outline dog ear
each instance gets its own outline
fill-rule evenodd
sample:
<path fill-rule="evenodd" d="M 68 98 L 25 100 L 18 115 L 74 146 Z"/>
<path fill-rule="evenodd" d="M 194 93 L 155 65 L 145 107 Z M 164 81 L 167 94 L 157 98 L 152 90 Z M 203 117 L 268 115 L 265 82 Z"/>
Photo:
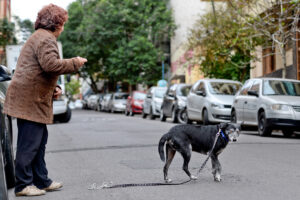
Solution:
<path fill-rule="evenodd" d="M 219 127 L 220 129 L 224 129 L 227 128 L 228 124 L 229 123 L 220 123 Z"/>

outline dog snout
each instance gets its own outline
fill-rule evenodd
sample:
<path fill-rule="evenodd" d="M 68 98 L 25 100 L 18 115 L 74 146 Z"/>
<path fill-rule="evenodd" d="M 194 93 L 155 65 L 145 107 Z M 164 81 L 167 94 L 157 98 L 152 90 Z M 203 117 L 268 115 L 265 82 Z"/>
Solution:
<path fill-rule="evenodd" d="M 238 140 L 235 138 L 233 138 L 233 142 L 236 142 Z"/>

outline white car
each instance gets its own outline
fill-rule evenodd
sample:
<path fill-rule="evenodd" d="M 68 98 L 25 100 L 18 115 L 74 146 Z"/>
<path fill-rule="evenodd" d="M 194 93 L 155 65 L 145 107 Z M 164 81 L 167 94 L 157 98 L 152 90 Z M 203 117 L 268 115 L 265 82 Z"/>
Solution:
<path fill-rule="evenodd" d="M 187 97 L 187 123 L 191 123 L 193 121 L 202 122 L 204 125 L 212 123 L 230 122 L 230 117 L 231 107 L 233 102 L 234 96 L 242 86 L 241 82 L 236 81 L 220 79 L 201 79 L 193 85 Z"/>
<path fill-rule="evenodd" d="M 255 79 L 251 79 L 247 81 L 239 92 L 235 96 L 231 112 L 231 121 L 240 123 L 244 126 L 253 126 L 258 127 L 258 131 L 261 136 L 268 136 L 272 134 L 272 130 L 282 130 L 284 136 L 289 137 L 296 131 L 300 131 L 300 81 L 287 79 L 273 78 L 257 78 Z"/>
<path fill-rule="evenodd" d="M 155 118 L 160 116 L 160 112 L 162 103 L 163 102 L 163 98 L 167 90 L 167 87 L 151 87 L 148 91 L 145 99 L 143 104 L 142 117 L 145 118 L 146 118 L 148 114 L 150 117 L 150 119 L 155 119 Z"/>
<path fill-rule="evenodd" d="M 68 104 L 68 100 L 66 96 L 62 95 L 58 100 L 54 100 L 53 103 L 53 107 L 54 121 L 57 121 L 65 123 L 70 121 L 72 112 Z"/>

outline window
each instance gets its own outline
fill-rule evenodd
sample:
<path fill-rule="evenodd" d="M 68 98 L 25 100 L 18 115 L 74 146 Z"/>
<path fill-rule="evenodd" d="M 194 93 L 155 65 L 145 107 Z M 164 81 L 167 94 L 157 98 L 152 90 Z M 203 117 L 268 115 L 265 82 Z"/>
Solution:
<path fill-rule="evenodd" d="M 250 90 L 253 91 L 257 92 L 258 95 L 259 93 L 260 80 L 255 80 Z"/>
<path fill-rule="evenodd" d="M 274 50 L 271 49 L 273 48 L 269 48 L 267 49 L 263 49 L 263 74 L 265 75 L 271 73 L 275 71 L 276 59 Z"/>
<path fill-rule="evenodd" d="M 300 82 L 287 81 L 273 80 L 265 80 L 263 84 L 263 94 L 266 95 L 283 95 L 296 96 L 300 96 Z"/>
<path fill-rule="evenodd" d="M 196 91 L 200 91 L 205 92 L 205 87 L 204 82 L 201 82 L 197 88 L 196 87 Z"/>
<path fill-rule="evenodd" d="M 235 95 L 240 88 L 241 88 L 241 84 L 232 82 L 210 82 L 208 85 L 208 86 L 210 93 L 218 95 Z"/>
<path fill-rule="evenodd" d="M 252 85 L 253 81 L 249 80 L 248 80 L 242 88 L 240 92 L 240 95 L 248 95 L 248 91 Z"/>

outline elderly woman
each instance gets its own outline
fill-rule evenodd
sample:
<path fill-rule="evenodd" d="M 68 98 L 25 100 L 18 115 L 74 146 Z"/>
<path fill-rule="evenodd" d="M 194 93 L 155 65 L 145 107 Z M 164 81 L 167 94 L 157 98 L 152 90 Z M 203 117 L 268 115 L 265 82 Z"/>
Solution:
<path fill-rule="evenodd" d="M 68 59 L 60 59 L 57 43 L 56 39 L 64 29 L 64 25 L 68 18 L 68 14 L 66 10 L 55 5 L 51 4 L 42 9 L 38 14 L 35 24 L 35 31 L 25 44 L 20 54 L 14 75 L 7 91 L 4 112 L 10 116 L 17 118 L 18 134 L 15 171 L 16 175 L 16 181 L 15 192 L 16 196 L 31 196 L 42 195 L 49 191 L 63 187 L 61 183 L 55 182 L 48 178 L 48 173 L 44 159 L 48 133 L 46 124 L 51 124 L 53 121 L 53 98 L 58 98 L 61 94 L 61 89 L 57 86 L 57 82 L 59 75 L 75 72 L 88 61 L 86 59 L 79 57 Z"/>

